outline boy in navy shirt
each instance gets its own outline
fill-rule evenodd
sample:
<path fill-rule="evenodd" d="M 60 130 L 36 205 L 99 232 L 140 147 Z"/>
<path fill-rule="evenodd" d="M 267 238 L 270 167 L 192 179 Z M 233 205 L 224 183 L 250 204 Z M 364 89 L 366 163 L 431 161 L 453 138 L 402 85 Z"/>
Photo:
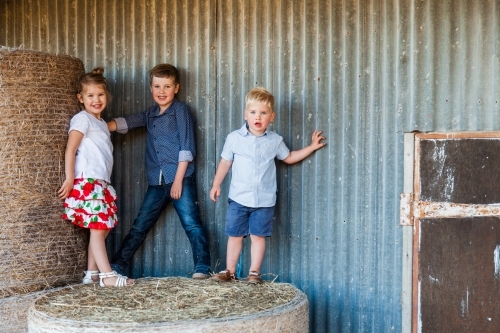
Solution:
<path fill-rule="evenodd" d="M 197 200 L 196 187 L 194 175 L 195 171 L 194 160 L 196 149 L 194 119 L 187 105 L 175 98 L 180 86 L 178 70 L 170 64 L 159 64 L 150 70 L 150 89 L 156 105 L 150 107 L 144 111 L 124 118 L 116 118 L 108 123 L 109 131 L 116 131 L 122 134 L 133 128 L 147 127 L 146 148 L 146 170 L 149 185 L 138 214 L 129 233 L 125 238 L 119 251 L 112 257 L 111 265 L 114 270 L 121 274 L 136 251 L 142 244 L 148 232 L 156 222 L 168 203 L 172 202 L 191 244 L 195 268 L 194 279 L 205 279 L 210 277 L 210 256 L 206 230 L 201 222 Z"/>

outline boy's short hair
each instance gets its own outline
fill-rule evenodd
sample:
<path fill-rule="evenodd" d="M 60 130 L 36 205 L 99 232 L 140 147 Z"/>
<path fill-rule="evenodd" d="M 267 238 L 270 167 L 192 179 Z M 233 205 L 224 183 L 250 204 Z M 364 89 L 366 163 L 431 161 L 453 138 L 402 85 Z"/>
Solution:
<path fill-rule="evenodd" d="M 246 105 L 245 108 L 248 108 L 249 105 L 257 102 L 262 103 L 266 105 L 270 108 L 271 112 L 274 112 L 275 99 L 274 97 L 269 91 L 262 87 L 255 87 L 248 92 L 245 98 Z"/>
<path fill-rule="evenodd" d="M 169 78 L 173 79 L 175 84 L 179 84 L 180 83 L 178 70 L 173 65 L 169 64 L 158 64 L 149 71 L 150 80 L 150 84 L 151 86 L 152 82 L 154 76 L 161 78 Z"/>

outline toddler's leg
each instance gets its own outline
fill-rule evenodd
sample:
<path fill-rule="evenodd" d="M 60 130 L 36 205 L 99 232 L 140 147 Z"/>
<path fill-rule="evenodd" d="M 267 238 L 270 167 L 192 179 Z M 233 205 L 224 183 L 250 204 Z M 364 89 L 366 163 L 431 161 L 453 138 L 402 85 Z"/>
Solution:
<path fill-rule="evenodd" d="M 231 273 L 235 273 L 238 260 L 242 249 L 243 237 L 237 237 L 229 236 L 227 248 L 226 261 L 226 269 L 230 271 Z"/>
<path fill-rule="evenodd" d="M 260 270 L 261 266 L 264 256 L 266 247 L 265 238 L 265 237 L 260 236 L 250 235 L 251 241 L 251 264 L 250 271 L 252 271 L 256 272 L 260 274 Z"/>
<path fill-rule="evenodd" d="M 235 280 L 236 276 L 235 274 L 236 268 L 237 263 L 242 249 L 243 237 L 239 237 L 229 236 L 228 240 L 226 258 L 226 269 L 212 276 L 212 279 L 219 281 L 226 281 L 226 282 Z"/>

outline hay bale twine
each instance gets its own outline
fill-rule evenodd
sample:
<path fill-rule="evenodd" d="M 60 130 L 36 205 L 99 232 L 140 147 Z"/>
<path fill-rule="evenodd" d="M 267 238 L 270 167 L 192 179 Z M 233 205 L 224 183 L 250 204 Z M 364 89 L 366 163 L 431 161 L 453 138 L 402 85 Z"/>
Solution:
<path fill-rule="evenodd" d="M 86 263 L 86 236 L 85 232 L 62 220 L 62 204 L 56 193 L 64 178 L 64 155 L 70 118 L 79 110 L 76 98 L 74 84 L 78 76 L 84 72 L 83 63 L 78 59 L 64 55 L 55 55 L 33 51 L 0 47 L 0 205 L 2 209 L 0 224 L 0 298 L 27 293 L 73 282 L 80 278 Z"/>
<path fill-rule="evenodd" d="M 284 283 L 266 283 L 259 285 L 251 285 L 245 282 L 223 283 L 209 280 L 201 281 L 184 278 L 150 278 L 137 280 L 136 285 L 123 288 L 102 288 L 98 286 L 80 285 L 47 294 L 36 300 L 28 315 L 28 331 L 32 333 L 83 332 L 101 333 L 110 332 L 197 332 L 207 333 L 262 332 L 298 333 L 308 332 L 308 303 L 306 295 L 292 285 Z"/>

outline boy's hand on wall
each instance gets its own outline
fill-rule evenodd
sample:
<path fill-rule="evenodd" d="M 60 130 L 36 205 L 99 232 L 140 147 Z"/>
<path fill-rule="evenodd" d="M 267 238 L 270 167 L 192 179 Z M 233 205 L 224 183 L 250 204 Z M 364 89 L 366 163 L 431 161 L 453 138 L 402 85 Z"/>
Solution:
<path fill-rule="evenodd" d="M 325 146 L 326 144 L 325 142 L 321 142 L 321 140 L 325 140 L 325 137 L 321 135 L 322 133 L 322 131 L 315 130 L 312 135 L 312 140 L 311 147 L 315 150 L 319 149 Z"/>

